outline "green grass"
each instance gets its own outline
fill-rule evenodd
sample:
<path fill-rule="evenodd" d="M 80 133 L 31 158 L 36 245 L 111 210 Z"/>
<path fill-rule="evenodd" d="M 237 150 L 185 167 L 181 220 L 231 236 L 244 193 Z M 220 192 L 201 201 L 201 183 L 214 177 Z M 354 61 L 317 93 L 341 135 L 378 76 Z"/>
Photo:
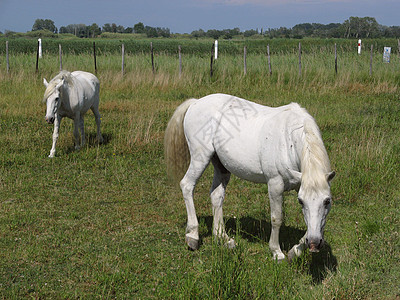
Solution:
<path fill-rule="evenodd" d="M 179 77 L 177 56 L 156 55 L 156 75 L 152 73 L 148 55 L 127 56 L 125 76 L 121 75 L 121 58 L 117 55 L 99 55 L 98 60 L 98 76 L 101 82 L 102 129 L 106 142 L 98 147 L 95 141 L 95 124 L 91 112 L 85 119 L 89 144 L 79 151 L 73 151 L 72 120 L 63 120 L 55 159 L 48 159 L 53 128 L 44 122 L 45 106 L 41 101 L 44 91 L 42 76 L 51 79 L 58 71 L 58 56 L 47 55 L 40 61 L 39 74 L 34 74 L 35 58 L 27 55 L 15 55 L 11 61 L 11 74 L 6 74 L 4 63 L 0 66 L 0 296 L 5 299 L 36 298 L 74 298 L 269 299 L 359 299 L 399 297 L 400 258 L 399 217 L 400 190 L 398 185 L 400 148 L 398 129 L 400 118 L 398 58 L 394 56 L 391 64 L 382 64 L 380 55 L 375 57 L 373 75 L 369 77 L 369 56 L 366 52 L 360 57 L 345 53 L 339 60 L 339 73 L 335 76 L 333 63 L 322 53 L 304 54 L 302 76 L 298 75 L 297 54 L 272 56 L 273 75 L 269 77 L 265 55 L 249 55 L 247 76 L 243 75 L 243 57 L 221 56 L 217 62 L 214 77 L 209 79 L 209 58 L 186 55 L 183 59 L 183 75 Z M 326 247 L 319 254 L 306 253 L 291 264 L 273 262 L 268 246 L 270 227 L 267 187 L 232 178 L 228 188 L 224 209 L 227 229 L 239 244 L 235 250 L 225 249 L 212 239 L 211 206 L 208 193 L 213 171 L 208 169 L 196 187 L 195 202 L 200 224 L 201 247 L 199 251 L 188 251 L 184 241 L 186 210 L 180 191 L 170 184 L 165 172 L 162 143 L 165 126 L 177 105 L 188 97 L 199 97 L 216 92 L 231 93 L 270 106 L 282 105 L 294 101 L 307 108 L 320 126 L 326 147 L 337 176 L 332 184 L 334 203 L 325 229 Z M 285 223 L 281 230 L 281 247 L 286 251 L 304 234 L 305 226 L 295 192 L 286 194 Z M 91 55 L 65 55 L 63 62 L 65 69 L 93 71 Z"/>
<path fill-rule="evenodd" d="M 154 52 L 172 55 L 178 54 L 178 46 L 181 46 L 183 53 L 187 55 L 194 55 L 208 57 L 211 51 L 214 39 L 210 38 L 203 38 L 199 39 L 189 38 L 140 38 L 136 35 L 125 34 L 117 36 L 120 38 L 107 38 L 85 39 L 73 37 L 70 35 L 59 35 L 58 38 L 52 37 L 42 37 L 43 52 L 52 55 L 58 55 L 60 44 L 64 54 L 79 55 L 84 54 L 93 53 L 93 42 L 95 42 L 97 54 L 103 55 L 116 54 L 121 53 L 121 45 L 125 44 L 125 53 L 137 55 L 144 53 L 150 54 L 150 43 L 153 44 Z M 288 39 L 278 38 L 270 39 L 259 37 L 251 39 L 236 38 L 231 40 L 220 39 L 218 45 L 219 53 L 223 55 L 243 55 L 245 45 L 248 53 L 260 55 L 267 53 L 267 45 L 270 45 L 270 51 L 273 55 L 298 53 L 299 43 L 301 43 L 302 52 L 307 54 L 318 53 L 328 53 L 333 54 L 336 43 L 338 54 L 352 52 L 357 53 L 357 40 L 349 39 L 320 39 L 316 38 L 294 39 Z M 35 55 L 37 51 L 37 38 L 12 38 L 0 37 L 0 54 L 4 55 L 6 51 L 6 42 L 9 41 L 9 52 L 14 55 L 30 53 Z M 374 53 L 382 55 L 384 47 L 392 47 L 392 54 L 398 54 L 398 43 L 397 39 L 390 38 L 380 38 L 378 39 L 363 39 L 362 46 L 363 52 L 369 53 L 372 45 Z"/>

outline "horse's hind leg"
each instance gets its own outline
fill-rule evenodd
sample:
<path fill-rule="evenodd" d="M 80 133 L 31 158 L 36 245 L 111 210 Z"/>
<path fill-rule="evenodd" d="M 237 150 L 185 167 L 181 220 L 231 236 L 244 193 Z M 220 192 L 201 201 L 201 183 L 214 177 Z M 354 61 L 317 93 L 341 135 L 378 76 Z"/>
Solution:
<path fill-rule="evenodd" d="M 101 122 L 101 116 L 98 107 L 98 105 L 95 105 L 91 107 L 91 109 L 95 117 L 95 121 L 97 126 L 97 140 L 99 144 L 103 143 L 103 139 L 100 128 Z"/>
<path fill-rule="evenodd" d="M 81 134 L 81 146 L 84 146 L 86 142 L 85 136 L 84 123 L 84 118 L 82 114 L 80 117 L 79 126 Z"/>
<path fill-rule="evenodd" d="M 75 140 L 75 150 L 81 149 L 80 148 L 80 140 L 79 131 L 81 124 L 81 118 L 80 113 L 78 113 L 75 115 L 74 122 L 74 128 L 73 132 Z"/>
<path fill-rule="evenodd" d="M 198 179 L 199 179 L 208 165 L 211 158 L 208 157 L 192 155 L 189 167 L 185 175 L 181 181 L 180 184 L 186 206 L 187 212 L 187 222 L 186 235 L 185 240 L 191 250 L 197 250 L 199 246 L 198 221 L 195 210 L 194 201 L 193 199 L 194 189 Z"/>
<path fill-rule="evenodd" d="M 229 248 L 233 248 L 235 245 L 234 240 L 229 238 L 225 231 L 225 227 L 223 219 L 223 203 L 225 195 L 226 187 L 229 182 L 231 173 L 224 167 L 217 156 L 218 155 L 214 155 L 212 161 L 214 168 L 214 176 L 212 186 L 210 191 L 210 195 L 213 208 L 213 232 L 214 236 L 223 241 Z"/>

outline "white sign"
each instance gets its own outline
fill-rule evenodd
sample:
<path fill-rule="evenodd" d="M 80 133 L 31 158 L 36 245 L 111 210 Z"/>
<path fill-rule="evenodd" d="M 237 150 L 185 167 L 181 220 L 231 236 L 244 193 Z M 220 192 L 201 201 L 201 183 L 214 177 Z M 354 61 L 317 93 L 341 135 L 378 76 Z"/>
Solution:
<path fill-rule="evenodd" d="M 218 57 L 218 40 L 215 40 L 214 48 L 215 52 L 215 61 Z"/>
<path fill-rule="evenodd" d="M 361 39 L 359 39 L 358 42 L 358 54 L 361 54 Z"/>
<path fill-rule="evenodd" d="M 39 58 L 42 58 L 42 45 L 40 37 L 38 40 L 39 44 L 38 42 L 39 46 L 38 45 L 39 48 Z"/>
<path fill-rule="evenodd" d="M 384 47 L 383 60 L 384 62 L 389 63 L 390 63 L 390 57 L 391 51 L 391 47 Z"/>

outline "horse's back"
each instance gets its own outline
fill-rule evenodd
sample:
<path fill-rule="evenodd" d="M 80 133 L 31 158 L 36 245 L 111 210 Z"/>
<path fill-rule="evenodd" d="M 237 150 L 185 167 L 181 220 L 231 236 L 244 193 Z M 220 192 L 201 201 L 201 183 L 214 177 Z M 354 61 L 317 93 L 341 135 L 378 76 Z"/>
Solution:
<path fill-rule="evenodd" d="M 300 128 L 303 121 L 305 111 L 296 103 L 278 107 L 271 107 L 265 106 L 233 96 L 221 94 L 213 94 L 200 99 L 190 107 L 185 118 L 185 132 L 189 145 L 199 143 L 206 149 L 215 151 L 224 166 L 232 173 L 244 179 L 255 182 L 265 182 L 288 167 L 298 169 L 298 141 L 301 137 L 295 130 Z"/>
<path fill-rule="evenodd" d="M 82 107 L 82 112 L 86 112 L 92 105 L 97 106 L 99 102 L 99 98 L 100 84 L 98 78 L 93 74 L 88 72 L 82 71 L 73 71 L 72 74 L 75 80 L 75 84 L 74 89 L 75 87 L 78 97 L 79 101 L 83 101 L 80 106 Z"/>
<path fill-rule="evenodd" d="M 98 78 L 93 74 L 88 72 L 82 71 L 75 71 L 71 73 L 74 77 L 76 79 L 85 87 L 83 88 L 87 88 L 89 87 L 95 90 L 95 89 L 99 89 L 99 87 L 100 83 Z"/>

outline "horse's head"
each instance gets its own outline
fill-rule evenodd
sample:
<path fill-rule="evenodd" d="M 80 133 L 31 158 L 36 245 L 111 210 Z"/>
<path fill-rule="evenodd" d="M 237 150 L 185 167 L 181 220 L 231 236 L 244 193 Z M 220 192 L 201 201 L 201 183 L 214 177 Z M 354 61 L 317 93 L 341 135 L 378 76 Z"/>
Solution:
<path fill-rule="evenodd" d="M 330 190 L 330 181 L 335 177 L 335 171 L 328 173 L 319 180 L 314 178 L 311 182 L 304 184 L 304 178 L 300 179 L 302 183 L 298 193 L 298 200 L 301 205 L 306 225 L 307 225 L 307 232 L 305 238 L 305 242 L 311 252 L 318 252 L 324 244 L 324 229 L 326 221 L 326 217 L 330 211 L 332 202 Z M 303 177 L 301 173 L 299 173 L 299 177 Z"/>
<path fill-rule="evenodd" d="M 61 100 L 60 102 L 61 89 L 64 83 L 64 79 L 62 79 L 48 83 L 46 79 L 44 77 L 43 82 L 46 87 L 46 90 L 44 96 L 44 101 L 46 101 L 46 106 L 47 106 L 45 119 L 49 124 L 53 124 L 55 119 L 55 116 L 60 106 Z"/>

